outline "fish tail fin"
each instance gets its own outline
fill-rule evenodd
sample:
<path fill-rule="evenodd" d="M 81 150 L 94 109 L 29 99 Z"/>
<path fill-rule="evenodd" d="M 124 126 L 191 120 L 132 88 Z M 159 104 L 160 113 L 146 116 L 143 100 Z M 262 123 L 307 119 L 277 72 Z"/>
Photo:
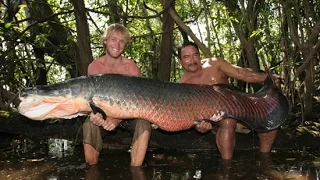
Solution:
<path fill-rule="evenodd" d="M 265 80 L 264 83 L 265 86 L 270 87 L 278 88 L 278 86 L 277 86 L 275 81 L 273 77 L 272 78 L 272 74 L 268 73 L 268 75 Z"/>
<path fill-rule="evenodd" d="M 265 60 L 263 55 L 262 54 L 258 54 L 261 56 L 259 56 L 263 65 L 265 70 L 263 71 L 268 75 L 264 82 L 265 85 L 273 85 L 273 87 L 279 89 L 280 85 L 277 85 L 275 81 L 275 77 L 274 79 L 272 72 L 271 74 L 271 70 L 275 70 L 273 69 L 284 61 L 281 61 L 276 64 L 276 65 L 269 67 L 268 66 L 266 63 L 266 60 Z M 283 79 L 279 77 L 276 79 L 279 79 L 280 82 L 278 83 L 283 84 Z"/>

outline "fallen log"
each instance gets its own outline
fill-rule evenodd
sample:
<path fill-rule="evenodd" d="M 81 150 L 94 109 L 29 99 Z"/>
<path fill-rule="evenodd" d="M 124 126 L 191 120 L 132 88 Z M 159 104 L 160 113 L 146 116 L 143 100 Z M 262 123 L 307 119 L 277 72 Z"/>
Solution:
<path fill-rule="evenodd" d="M 52 120 L 36 121 L 30 120 L 16 112 L 10 113 L 4 111 L 0 111 L 0 137 L 6 134 L 20 135 L 25 136 L 37 141 L 45 140 L 52 138 L 58 138 L 70 140 L 78 144 L 82 144 L 82 125 L 85 120 L 85 117 L 80 117 L 69 120 Z M 175 132 L 166 132 L 159 129 L 153 129 L 149 148 L 161 148 L 179 150 L 216 150 L 215 139 L 215 131 L 204 134 L 198 133 L 194 128 L 187 131 Z M 272 149 L 299 149 L 305 147 L 319 147 L 320 137 L 316 137 L 307 131 L 294 133 L 296 130 L 294 126 L 289 129 L 287 128 L 279 128 L 278 135 Z M 129 149 L 132 137 L 130 132 L 126 129 L 119 127 L 114 131 L 110 132 L 104 140 L 105 143 L 104 147 L 107 148 L 120 147 Z M 259 140 L 255 132 L 253 131 L 247 134 L 241 133 L 236 133 L 236 150 L 250 150 L 257 149 L 259 144 Z"/>
<path fill-rule="evenodd" d="M 77 133 L 81 131 L 81 127 L 84 121 L 84 118 L 73 118 L 70 122 L 62 120 L 51 120 L 37 121 L 33 121 L 23 116 L 18 113 L 10 113 L 8 117 L 0 116 L 0 132 L 5 133 L 11 134 L 24 135 L 28 137 L 37 139 L 41 140 L 46 139 L 50 137 L 59 138 L 71 139 L 77 136 Z"/>

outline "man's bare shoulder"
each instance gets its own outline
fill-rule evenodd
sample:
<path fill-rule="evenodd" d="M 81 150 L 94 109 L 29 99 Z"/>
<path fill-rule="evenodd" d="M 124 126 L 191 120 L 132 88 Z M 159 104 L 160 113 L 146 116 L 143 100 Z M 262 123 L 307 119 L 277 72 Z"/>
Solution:
<path fill-rule="evenodd" d="M 97 74 L 103 73 L 102 71 L 101 73 L 101 68 L 103 68 L 104 58 L 104 56 L 103 56 L 101 57 L 100 57 L 94 60 L 89 64 L 87 72 L 88 72 L 88 75 Z"/>
<path fill-rule="evenodd" d="M 124 57 L 123 58 L 122 66 L 125 66 L 133 68 L 139 69 L 137 65 L 134 60 Z"/>
<path fill-rule="evenodd" d="M 208 58 L 201 60 L 202 66 L 208 68 L 208 67 L 217 68 L 224 65 L 225 63 L 226 65 L 226 61 L 224 59 L 216 57 L 211 57 L 213 58 Z"/>
<path fill-rule="evenodd" d="M 126 57 L 121 58 L 123 59 L 123 64 L 137 64 L 134 62 L 135 61 L 131 59 Z"/>
<path fill-rule="evenodd" d="M 90 65 L 94 65 L 93 66 L 103 63 L 104 59 L 104 56 L 100 56 L 102 57 L 99 57 L 91 62 Z"/>
<path fill-rule="evenodd" d="M 212 63 L 216 64 L 217 63 L 221 63 L 225 62 L 225 60 L 221 58 L 217 57 L 213 57 L 209 58 L 206 58 L 201 60 L 202 63 L 208 63 L 212 64 Z"/>
<path fill-rule="evenodd" d="M 127 71 L 127 74 L 136 76 L 140 76 L 141 75 L 141 71 L 140 69 L 135 62 L 131 59 L 124 57 L 122 58 L 123 60 L 122 66 L 126 67 Z"/>

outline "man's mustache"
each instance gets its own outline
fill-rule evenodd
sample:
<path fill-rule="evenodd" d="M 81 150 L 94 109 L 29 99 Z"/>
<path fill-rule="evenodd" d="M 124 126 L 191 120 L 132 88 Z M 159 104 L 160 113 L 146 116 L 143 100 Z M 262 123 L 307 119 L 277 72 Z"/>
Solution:
<path fill-rule="evenodd" d="M 199 64 L 196 62 L 192 62 L 194 63 L 191 63 L 187 65 L 188 67 L 193 66 L 197 66 Z"/>

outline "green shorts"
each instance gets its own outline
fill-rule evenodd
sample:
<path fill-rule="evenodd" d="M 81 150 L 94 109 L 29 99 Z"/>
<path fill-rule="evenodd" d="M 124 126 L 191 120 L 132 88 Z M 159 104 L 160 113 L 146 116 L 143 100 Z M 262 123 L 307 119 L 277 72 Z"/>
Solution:
<path fill-rule="evenodd" d="M 97 126 L 93 124 L 90 120 L 89 116 L 84 123 L 82 127 L 83 131 L 83 143 L 85 144 L 89 144 L 95 148 L 98 152 L 100 152 L 103 146 L 103 140 L 102 138 L 106 132 L 101 126 Z M 136 119 L 134 120 L 130 120 L 122 121 L 122 123 L 128 121 L 130 128 L 134 130 L 133 138 L 132 141 L 132 145 L 140 135 L 147 129 L 150 133 L 151 131 L 151 123 L 148 121 L 141 119 Z"/>

